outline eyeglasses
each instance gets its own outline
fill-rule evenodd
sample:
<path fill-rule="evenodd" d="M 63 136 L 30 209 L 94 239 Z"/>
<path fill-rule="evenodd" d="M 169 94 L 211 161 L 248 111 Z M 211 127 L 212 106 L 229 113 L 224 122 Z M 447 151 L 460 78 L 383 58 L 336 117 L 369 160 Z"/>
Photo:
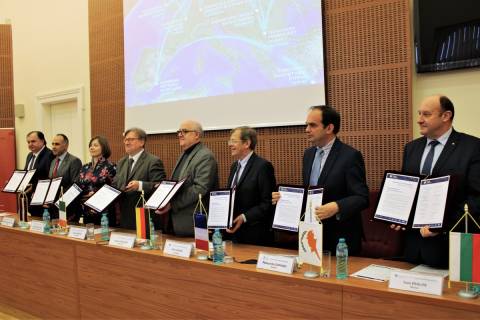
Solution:
<path fill-rule="evenodd" d="M 125 144 L 127 142 L 131 142 L 135 140 L 139 140 L 139 138 L 125 138 L 124 140 Z"/>
<path fill-rule="evenodd" d="M 182 134 L 180 135 L 185 135 L 190 132 L 197 132 L 194 130 L 184 129 L 180 129 L 176 131 L 177 135 Z"/>

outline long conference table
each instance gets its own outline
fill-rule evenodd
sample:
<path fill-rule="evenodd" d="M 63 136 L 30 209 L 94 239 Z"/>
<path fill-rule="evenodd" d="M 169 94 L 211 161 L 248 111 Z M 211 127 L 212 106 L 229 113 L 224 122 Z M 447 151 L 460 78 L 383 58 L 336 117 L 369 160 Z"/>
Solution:
<path fill-rule="evenodd" d="M 194 258 L 185 259 L 163 255 L 160 250 L 146 251 L 138 248 L 128 249 L 107 246 L 91 241 L 78 240 L 58 235 L 47 235 L 17 228 L 0 227 L 0 303 L 13 307 L 44 319 L 160 319 L 175 318 L 179 319 L 202 318 L 241 319 L 278 319 L 293 318 L 316 319 L 394 319 L 417 318 L 440 319 L 480 319 L 480 299 L 466 300 L 457 296 L 460 283 L 450 289 L 446 288 L 442 296 L 427 295 L 389 289 L 387 283 L 370 281 L 351 277 L 346 280 L 335 280 L 334 269 L 330 278 L 306 279 L 301 269 L 292 275 L 257 270 L 255 265 L 232 263 L 219 266 L 207 261 L 200 261 Z M 242 245 L 235 245 L 234 252 L 236 260 L 256 259 L 259 251 L 296 254 L 288 250 Z M 413 266 L 406 263 L 355 257 L 349 259 L 349 273 L 355 272 L 371 264 L 379 264 L 408 269 Z M 333 257 L 332 268 L 336 265 Z"/>

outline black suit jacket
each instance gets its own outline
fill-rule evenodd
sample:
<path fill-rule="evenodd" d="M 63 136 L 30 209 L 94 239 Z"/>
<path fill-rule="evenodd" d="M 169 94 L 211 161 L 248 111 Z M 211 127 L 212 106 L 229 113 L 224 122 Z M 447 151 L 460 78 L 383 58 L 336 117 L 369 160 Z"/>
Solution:
<path fill-rule="evenodd" d="M 357 150 L 345 144 L 337 138 L 334 143 L 327 158 L 318 181 L 318 186 L 324 187 L 323 204 L 331 202 L 336 202 L 339 207 L 339 212 L 335 215 L 322 221 L 323 225 L 323 245 L 324 249 L 329 250 L 334 254 L 336 250 L 336 246 L 340 237 L 345 238 L 351 255 L 359 254 L 361 247 L 361 240 L 363 233 L 361 218 L 361 211 L 368 207 L 369 195 L 368 187 L 366 181 L 365 166 L 362 154 Z M 305 151 L 303 159 L 303 180 L 305 187 L 309 184 L 311 169 L 314 160 L 316 149 L 314 146 Z"/>
<path fill-rule="evenodd" d="M 38 180 L 49 179 L 49 170 L 51 161 L 54 157 L 51 150 L 45 146 L 38 156 L 35 162 L 33 167 L 36 171 L 30 182 L 32 186 L 32 192 L 28 196 L 29 203 L 34 192 L 37 184 Z M 32 216 L 42 216 L 43 212 L 42 206 L 29 206 L 29 211 Z M 27 156 L 24 168 L 26 171 L 30 162 L 34 154 L 31 151 Z"/>
<path fill-rule="evenodd" d="M 451 175 L 454 179 L 452 184 L 453 190 L 452 210 L 445 216 L 445 224 L 440 235 L 423 239 L 418 229 L 407 230 L 405 249 L 405 260 L 414 263 L 423 263 L 438 267 L 446 267 L 448 263 L 448 232 L 455 222 L 460 218 L 464 211 L 464 203 L 468 204 L 470 213 L 477 218 L 480 212 L 480 139 L 469 135 L 453 130 L 432 171 L 432 176 L 438 176 Z M 423 137 L 412 141 L 405 146 L 404 150 L 402 172 L 419 175 L 421 159 L 427 142 L 427 138 Z"/>
<path fill-rule="evenodd" d="M 234 206 L 234 218 L 241 214 L 245 215 L 246 221 L 233 236 L 238 242 L 260 245 L 268 244 L 270 237 L 270 228 L 272 221 L 273 213 L 271 201 L 271 195 L 276 185 L 273 166 L 270 162 L 260 157 L 253 153 L 248 161 L 236 186 Z M 228 181 L 228 187 L 231 186 L 238 164 L 238 160 L 231 165 Z"/>
<path fill-rule="evenodd" d="M 165 179 L 166 175 L 162 161 L 157 157 L 145 151 L 144 150 L 134 165 L 132 172 L 127 176 L 129 156 L 126 156 L 119 160 L 117 167 L 117 173 L 113 180 L 112 185 L 116 188 L 123 191 L 129 182 L 135 180 L 142 181 L 142 186 L 145 196 L 146 201 L 154 191 L 154 185 Z M 135 229 L 136 227 L 135 207 L 142 193 L 138 191 L 130 191 L 123 193 L 119 200 L 121 217 L 120 218 L 121 227 L 129 229 Z"/>

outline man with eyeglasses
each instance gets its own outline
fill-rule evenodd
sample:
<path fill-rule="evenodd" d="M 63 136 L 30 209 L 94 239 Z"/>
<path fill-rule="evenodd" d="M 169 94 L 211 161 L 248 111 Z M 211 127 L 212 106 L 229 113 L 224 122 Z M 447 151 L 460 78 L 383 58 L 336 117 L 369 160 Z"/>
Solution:
<path fill-rule="evenodd" d="M 140 198 L 142 189 L 144 191 L 146 200 L 153 193 L 155 185 L 164 180 L 166 176 L 163 163 L 159 158 L 145 151 L 145 144 L 147 139 L 147 135 L 145 131 L 139 128 L 129 128 L 124 135 L 124 144 L 127 155 L 118 161 L 117 172 L 112 184 L 116 188 L 123 191 L 119 201 L 120 207 L 120 224 L 122 228 L 132 229 L 136 228 L 135 208 Z"/>
<path fill-rule="evenodd" d="M 478 217 L 480 210 L 480 139 L 454 130 L 452 124 L 454 116 L 454 105 L 447 96 L 435 95 L 426 98 L 420 105 L 417 121 L 422 137 L 414 140 L 407 144 L 404 150 L 402 172 L 413 174 L 420 174 L 428 176 L 442 176 L 449 175 L 455 178 L 451 182 L 454 189 L 453 210 L 446 213 L 444 228 L 434 230 L 424 227 L 417 229 L 407 228 L 405 246 L 405 259 L 410 262 L 444 268 L 448 266 L 448 231 L 464 212 L 464 204 L 467 203 L 471 214 Z M 393 229 L 400 230 L 399 226 L 392 225 Z"/>
<path fill-rule="evenodd" d="M 244 126 L 233 129 L 228 144 L 231 154 L 235 161 L 231 166 L 227 186 L 235 190 L 233 225 L 231 229 L 227 229 L 226 232 L 230 233 L 234 242 L 245 243 L 259 245 L 267 245 L 271 243 L 271 234 L 270 229 L 273 219 L 273 207 L 271 201 L 271 195 L 275 188 L 276 184 L 274 173 L 274 169 L 271 163 L 259 156 L 254 152 L 257 141 L 257 136 L 256 131 L 252 128 Z"/>
<path fill-rule="evenodd" d="M 180 146 L 183 152 L 177 161 L 172 176 L 172 180 L 180 180 L 185 179 L 184 184 L 171 201 L 165 208 L 157 212 L 160 214 L 168 214 L 165 228 L 167 232 L 172 232 L 178 236 L 186 236 L 190 237 L 194 235 L 193 215 L 200 193 L 205 200 L 211 190 L 218 188 L 218 175 L 217 162 L 213 154 L 201 141 L 203 134 L 203 128 L 197 121 L 189 120 L 182 123 L 177 133 Z"/>

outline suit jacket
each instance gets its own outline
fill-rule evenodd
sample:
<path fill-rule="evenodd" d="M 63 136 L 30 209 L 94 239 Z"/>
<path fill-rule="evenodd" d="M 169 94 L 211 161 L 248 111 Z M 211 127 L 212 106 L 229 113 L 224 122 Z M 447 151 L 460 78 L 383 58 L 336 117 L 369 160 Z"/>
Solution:
<path fill-rule="evenodd" d="M 194 232 L 193 223 L 193 215 L 200 193 L 207 207 L 208 195 L 210 191 L 218 188 L 218 173 L 217 162 L 212 152 L 205 146 L 201 143 L 198 143 L 189 154 L 182 169 L 179 174 L 179 180 L 186 178 L 182 187 L 174 197 L 171 202 L 171 209 L 170 213 L 174 231 L 177 236 L 193 236 Z M 181 161 L 182 156 L 180 156 L 175 166 L 173 173 Z"/>
<path fill-rule="evenodd" d="M 361 218 L 361 211 L 368 207 L 369 196 L 369 192 L 366 180 L 365 167 L 362 155 L 359 151 L 345 144 L 336 138 L 325 163 L 318 181 L 318 185 L 324 187 L 323 204 L 335 201 L 338 205 L 340 211 L 335 215 L 322 221 L 323 225 L 323 248 L 335 253 L 338 239 L 342 237 L 346 239 L 350 254 L 354 255 L 359 253 L 361 249 L 361 240 L 363 233 Z M 314 146 L 305 151 L 303 161 L 303 181 L 305 186 L 309 185 L 311 169 L 314 160 L 316 149 Z"/>
<path fill-rule="evenodd" d="M 157 157 L 145 151 L 143 151 L 134 166 L 132 172 L 127 177 L 129 156 L 126 156 L 119 160 L 117 167 L 117 172 L 113 180 L 112 186 L 120 190 L 124 190 L 126 186 L 130 181 L 135 180 L 142 181 L 142 187 L 144 191 L 146 200 L 150 197 L 154 190 L 154 185 L 160 183 L 166 176 L 164 166 L 161 160 Z M 120 223 L 123 228 L 136 229 L 135 207 L 141 195 L 141 191 L 130 191 L 123 193 L 119 200 L 120 208 Z"/>
<path fill-rule="evenodd" d="M 81 160 L 75 156 L 67 152 L 63 160 L 60 164 L 57 170 L 57 177 L 62 177 L 61 186 L 64 192 L 66 192 L 78 177 L 82 164 Z M 53 173 L 56 161 L 56 158 L 53 158 L 50 164 L 49 171 L 49 178 L 53 178 Z"/>
<path fill-rule="evenodd" d="M 36 171 L 30 182 L 32 185 L 32 192 L 28 196 L 29 203 L 34 192 L 37 184 L 38 180 L 49 179 L 49 170 L 51 161 L 54 157 L 50 149 L 45 146 L 43 150 L 39 154 L 35 162 L 33 167 Z M 29 211 L 32 216 L 42 216 L 43 212 L 42 206 L 29 206 Z M 33 155 L 31 151 L 27 156 L 24 168 L 26 171 Z"/>
<path fill-rule="evenodd" d="M 448 213 L 445 218 L 445 224 L 440 235 L 427 238 L 421 236 L 418 229 L 407 230 L 405 248 L 405 259 L 413 263 L 423 263 L 438 267 L 446 267 L 448 263 L 448 237 L 447 232 L 464 212 L 464 203 L 468 204 L 470 213 L 478 218 L 480 211 L 480 139 L 469 135 L 452 130 L 449 138 L 432 170 L 432 176 L 438 176 L 451 175 L 453 179 L 451 186 L 453 190 L 452 210 L 447 210 Z M 419 174 L 421 160 L 427 141 L 424 136 L 408 143 L 404 149 L 402 173 Z"/>
<path fill-rule="evenodd" d="M 241 214 L 245 215 L 246 221 L 234 235 L 234 238 L 239 242 L 260 245 L 268 244 L 270 227 L 273 219 L 273 213 L 271 199 L 271 195 L 275 188 L 276 184 L 274 173 L 274 168 L 270 162 L 253 153 L 248 161 L 236 186 L 234 206 L 234 218 Z M 229 188 L 232 184 L 238 164 L 238 160 L 231 165 L 228 181 Z"/>

